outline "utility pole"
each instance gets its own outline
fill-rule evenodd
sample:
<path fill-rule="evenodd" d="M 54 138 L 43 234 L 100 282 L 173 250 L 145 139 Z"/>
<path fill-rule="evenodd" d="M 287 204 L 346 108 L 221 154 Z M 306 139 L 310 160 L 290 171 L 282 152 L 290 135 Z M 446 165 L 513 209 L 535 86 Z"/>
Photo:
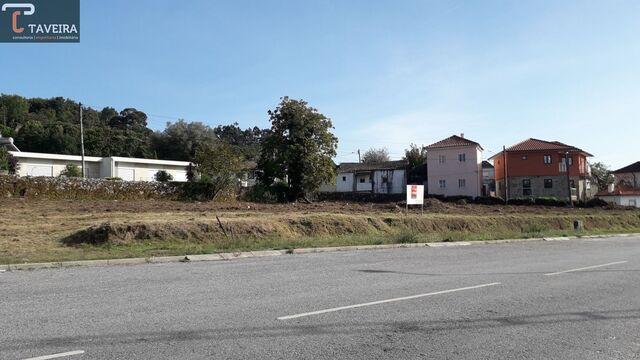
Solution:
<path fill-rule="evenodd" d="M 571 190 L 569 162 L 569 151 L 565 151 L 565 165 L 567 176 L 567 184 L 569 201 L 569 205 L 573 208 L 573 204 Z"/>
<path fill-rule="evenodd" d="M 508 205 L 509 197 L 509 187 L 508 182 L 507 163 L 507 155 L 506 146 L 503 146 L 503 156 L 504 168 L 505 188 L 505 194 L 506 202 Z"/>
<path fill-rule="evenodd" d="M 86 176 L 85 156 L 84 145 L 83 124 L 83 114 L 82 103 L 79 103 L 79 113 L 80 129 L 81 145 L 82 167 L 82 178 L 85 178 Z"/>

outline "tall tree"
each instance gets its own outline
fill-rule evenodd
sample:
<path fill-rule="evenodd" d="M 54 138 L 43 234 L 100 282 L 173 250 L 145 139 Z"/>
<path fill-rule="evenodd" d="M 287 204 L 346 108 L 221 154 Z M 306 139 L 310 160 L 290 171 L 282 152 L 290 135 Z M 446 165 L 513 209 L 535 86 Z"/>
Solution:
<path fill-rule="evenodd" d="M 336 154 L 338 140 L 330 131 L 333 127 L 331 120 L 303 100 L 295 100 L 284 97 L 276 109 L 268 112 L 272 126 L 268 138 L 264 141 L 258 167 L 260 171 L 260 180 L 267 185 L 271 185 L 275 179 L 287 180 L 289 201 L 294 201 L 305 196 L 306 192 L 316 191 L 322 184 L 333 181 L 335 176 L 335 166 L 332 159 Z"/>
<path fill-rule="evenodd" d="M 166 129 L 162 132 L 156 132 L 153 137 L 153 143 L 159 158 L 172 160 L 193 161 L 199 148 L 215 146 L 219 141 L 214 129 L 200 122 L 193 122 L 189 123 L 182 119 L 174 123 L 167 123 Z"/>
<path fill-rule="evenodd" d="M 385 162 L 390 160 L 389 154 L 387 148 L 371 148 L 365 152 L 362 158 L 362 162 L 366 164 L 377 164 Z"/>
<path fill-rule="evenodd" d="M 226 193 L 231 190 L 237 185 L 240 168 L 241 158 L 227 143 L 219 142 L 214 145 L 205 145 L 198 148 L 195 158 L 196 169 L 201 175 L 203 181 L 211 184 L 210 192 L 211 190 L 210 198 L 215 199 L 221 194 Z"/>
<path fill-rule="evenodd" d="M 599 190 L 603 190 L 607 189 L 608 185 L 612 184 L 614 181 L 614 177 L 610 170 L 608 166 L 600 162 L 597 162 L 590 165 L 591 171 L 591 178 L 595 183 Z"/>
<path fill-rule="evenodd" d="M 214 129 L 215 132 L 219 139 L 232 146 L 234 150 L 242 154 L 245 160 L 251 160 L 253 161 L 258 160 L 262 141 L 268 135 L 268 130 L 263 130 L 257 127 L 242 130 L 238 125 L 238 123 L 234 123 L 229 125 L 220 125 Z"/>
<path fill-rule="evenodd" d="M 409 162 L 409 168 L 411 169 L 423 164 L 427 159 L 427 153 L 425 147 L 419 147 L 412 143 L 409 149 L 405 149 L 405 155 L 403 159 Z"/>

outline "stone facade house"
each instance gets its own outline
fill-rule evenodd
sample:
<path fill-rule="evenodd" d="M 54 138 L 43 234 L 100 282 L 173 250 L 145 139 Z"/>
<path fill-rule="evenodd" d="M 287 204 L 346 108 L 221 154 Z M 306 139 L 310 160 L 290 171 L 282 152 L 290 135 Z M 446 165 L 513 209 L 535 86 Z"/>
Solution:
<path fill-rule="evenodd" d="M 568 198 L 570 190 L 573 201 L 592 198 L 596 191 L 595 187 L 591 188 L 589 180 L 590 170 L 587 158 L 593 155 L 576 147 L 555 141 L 548 141 L 530 138 L 510 147 L 490 158 L 494 162 L 496 182 L 496 192 L 498 196 L 506 199 L 534 197 L 549 197 Z"/>
<path fill-rule="evenodd" d="M 640 188 L 640 161 L 612 172 L 615 177 L 615 184 L 621 184 L 626 187 L 636 188 L 636 189 Z"/>

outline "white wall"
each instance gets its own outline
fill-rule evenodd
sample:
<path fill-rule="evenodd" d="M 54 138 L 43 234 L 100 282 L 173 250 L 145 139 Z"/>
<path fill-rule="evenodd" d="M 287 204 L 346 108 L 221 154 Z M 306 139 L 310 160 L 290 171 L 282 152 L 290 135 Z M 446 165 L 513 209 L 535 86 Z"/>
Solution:
<path fill-rule="evenodd" d="M 466 146 L 464 147 L 458 147 L 438 149 L 430 149 L 427 153 L 428 181 L 428 193 L 433 195 L 456 196 L 467 196 L 476 197 L 481 195 L 482 177 L 481 163 L 482 161 L 482 151 L 476 146 Z M 464 179 L 466 184 L 464 188 L 459 188 L 459 179 Z M 446 184 L 446 188 L 440 188 L 440 180 L 445 180 Z M 459 154 L 465 154 L 465 162 L 459 161 Z M 445 162 L 440 164 L 440 156 L 444 156 Z"/>
<path fill-rule="evenodd" d="M 368 191 L 368 192 L 372 191 L 372 184 L 371 180 L 372 180 L 369 172 L 365 173 L 357 174 L 355 175 L 356 187 L 356 191 L 359 191 L 357 192 L 364 191 L 362 192 Z"/>
<path fill-rule="evenodd" d="M 186 181 L 186 168 L 183 166 L 151 164 L 144 164 L 132 162 L 115 161 L 114 165 L 116 177 L 119 177 L 127 181 L 155 181 L 154 176 L 159 170 L 164 170 L 173 176 L 174 181 Z"/>
<path fill-rule="evenodd" d="M 186 168 L 188 162 L 113 157 L 102 158 L 96 157 L 85 157 L 86 171 L 87 178 L 121 177 L 126 180 L 145 181 L 153 181 L 153 175 L 160 170 L 165 170 L 173 176 L 174 181 L 186 181 Z M 81 156 L 22 152 L 9 152 L 18 159 L 18 166 L 17 176 L 59 176 L 68 164 L 74 164 L 81 168 L 82 164 Z"/>
<path fill-rule="evenodd" d="M 633 206 L 633 201 L 635 201 L 635 207 L 640 208 L 640 196 L 630 196 L 624 195 L 626 196 L 597 196 L 606 202 L 613 203 L 624 206 Z"/>
<path fill-rule="evenodd" d="M 352 192 L 353 190 L 354 174 L 352 173 L 340 173 L 336 176 L 336 180 L 335 191 L 338 192 Z"/>
<path fill-rule="evenodd" d="M 68 164 L 73 164 L 77 166 L 81 169 L 82 167 L 82 162 L 73 160 L 57 160 L 34 158 L 18 158 L 19 167 L 17 173 L 20 176 L 44 176 L 55 177 L 60 176 L 60 173 L 65 169 Z M 92 178 L 100 178 L 100 162 L 90 161 L 85 161 L 87 169 L 86 172 L 87 177 Z"/>
<path fill-rule="evenodd" d="M 401 194 L 406 190 L 405 185 L 406 187 L 405 170 L 376 170 L 374 173 L 374 193 L 388 194 Z M 388 183 L 383 183 L 383 177 L 387 176 Z"/>

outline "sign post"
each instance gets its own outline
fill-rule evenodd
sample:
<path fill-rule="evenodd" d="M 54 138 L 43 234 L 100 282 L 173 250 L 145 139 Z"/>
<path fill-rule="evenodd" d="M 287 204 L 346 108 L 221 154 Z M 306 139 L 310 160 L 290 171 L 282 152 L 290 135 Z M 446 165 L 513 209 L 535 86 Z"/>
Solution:
<path fill-rule="evenodd" d="M 406 210 L 408 214 L 409 205 L 421 205 L 422 213 L 424 212 L 424 185 L 407 185 L 407 193 Z"/>

